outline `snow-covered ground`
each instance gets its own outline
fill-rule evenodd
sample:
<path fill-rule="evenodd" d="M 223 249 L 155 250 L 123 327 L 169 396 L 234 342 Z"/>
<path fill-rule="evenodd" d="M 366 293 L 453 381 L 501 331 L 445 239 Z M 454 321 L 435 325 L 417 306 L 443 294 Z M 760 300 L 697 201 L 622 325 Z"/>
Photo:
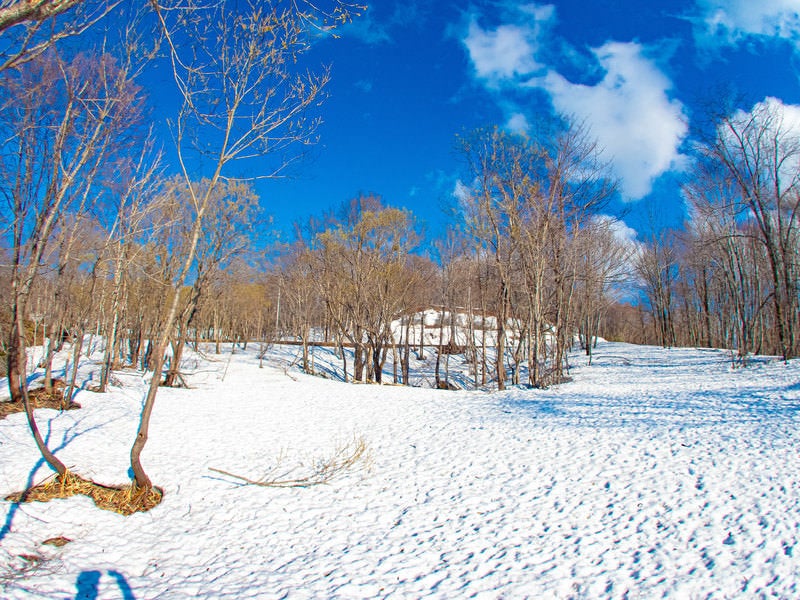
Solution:
<path fill-rule="evenodd" d="M 515 389 L 501 393 L 457 392 L 345 384 L 284 369 L 276 355 L 259 370 L 255 347 L 230 357 L 189 358 L 191 389 L 161 389 L 143 462 L 152 480 L 166 490 L 163 502 L 151 512 L 125 517 L 100 510 L 84 497 L 39 504 L 0 503 L 0 597 L 7 598 L 582 598 L 800 598 L 800 363 L 757 358 L 748 369 L 731 369 L 728 353 L 719 351 L 669 350 L 603 343 L 589 368 L 574 356 L 573 381 L 549 390 Z M 140 374 L 120 372 L 110 394 L 79 393 L 82 411 L 38 411 L 40 426 L 60 458 L 79 473 L 105 483 L 124 483 L 144 384 Z M 278 465 L 285 469 L 323 459 L 355 437 L 367 441 L 370 458 L 326 484 L 297 490 L 249 486 L 209 469 L 217 468 L 257 479 Z M 0 496 L 47 477 L 21 414 L 0 421 Z M 41 544 L 58 535 L 73 540 L 61 548 Z"/>

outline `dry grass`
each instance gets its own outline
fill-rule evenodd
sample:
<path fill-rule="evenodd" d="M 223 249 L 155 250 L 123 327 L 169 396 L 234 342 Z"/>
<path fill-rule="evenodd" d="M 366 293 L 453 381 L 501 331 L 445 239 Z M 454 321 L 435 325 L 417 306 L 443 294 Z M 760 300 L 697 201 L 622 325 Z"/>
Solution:
<path fill-rule="evenodd" d="M 119 487 L 104 486 L 82 478 L 67 471 L 65 476 L 56 476 L 43 483 L 23 491 L 9 495 L 5 500 L 18 503 L 33 502 L 47 502 L 54 499 L 66 498 L 78 495 L 84 495 L 90 497 L 99 508 L 128 516 L 137 512 L 145 512 L 157 506 L 161 501 L 164 492 L 158 488 L 148 489 L 135 487 L 133 484 Z"/>
<path fill-rule="evenodd" d="M 31 553 L 15 554 L 3 551 L 0 547 L 0 595 L 5 588 L 5 585 L 13 585 L 18 586 L 20 582 L 24 582 L 26 578 L 34 574 L 39 574 L 52 572 L 53 568 L 52 559 L 44 555 Z M 16 589 L 20 589 L 24 590 L 23 586 Z"/>
<path fill-rule="evenodd" d="M 297 488 L 314 486 L 328 483 L 337 476 L 353 469 L 360 464 L 368 466 L 371 460 L 370 453 L 366 442 L 362 437 L 358 437 L 345 444 L 338 446 L 331 457 L 317 461 L 309 468 L 305 474 L 293 475 L 298 469 L 293 469 L 287 472 L 279 474 L 279 467 L 277 467 L 259 479 L 252 479 L 216 468 L 210 468 L 211 471 L 230 477 L 250 485 L 265 487 L 288 488 Z"/>
<path fill-rule="evenodd" d="M 28 394 L 31 405 L 34 409 L 47 408 L 58 410 L 72 410 L 82 408 L 78 403 L 73 402 L 66 406 L 64 406 L 63 394 L 66 387 L 63 381 L 56 379 L 52 381 L 53 393 L 47 393 L 44 388 L 38 388 L 29 390 Z M 0 401 L 0 420 L 11 414 L 24 412 L 24 406 L 22 402 Z"/>

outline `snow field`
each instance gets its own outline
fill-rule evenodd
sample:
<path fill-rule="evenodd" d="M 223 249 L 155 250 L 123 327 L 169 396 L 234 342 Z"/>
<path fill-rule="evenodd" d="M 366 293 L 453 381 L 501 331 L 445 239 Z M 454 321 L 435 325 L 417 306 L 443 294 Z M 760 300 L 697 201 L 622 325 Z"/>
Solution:
<path fill-rule="evenodd" d="M 161 389 L 143 462 L 152 480 L 166 490 L 163 503 L 151 512 L 127 517 L 100 511 L 86 497 L 24 505 L 0 504 L 0 593 L 7 598 L 340 598 L 622 598 L 704 598 L 797 597 L 800 593 L 800 565 L 794 556 L 800 535 L 800 458 L 797 451 L 800 366 L 761 358 L 751 368 L 731 370 L 725 352 L 659 349 L 603 343 L 590 368 L 576 355 L 573 382 L 547 390 L 516 389 L 492 394 L 342 384 L 272 367 L 258 368 L 255 349 L 213 362 L 199 360 L 190 390 Z M 65 463 L 103 483 L 124 483 L 145 382 L 135 372 L 114 374 L 121 385 L 105 395 L 80 392 L 81 411 L 39 411 L 40 426 Z M 257 479 L 278 464 L 285 469 L 326 457 L 356 435 L 365 438 L 372 458 L 325 485 L 302 489 L 250 487 L 211 470 L 210 466 Z M 21 414 L 0 421 L 0 494 L 6 495 L 46 476 Z M 40 543 L 59 534 L 74 540 L 58 549 Z M 33 567 L 19 555 L 39 556 Z"/>

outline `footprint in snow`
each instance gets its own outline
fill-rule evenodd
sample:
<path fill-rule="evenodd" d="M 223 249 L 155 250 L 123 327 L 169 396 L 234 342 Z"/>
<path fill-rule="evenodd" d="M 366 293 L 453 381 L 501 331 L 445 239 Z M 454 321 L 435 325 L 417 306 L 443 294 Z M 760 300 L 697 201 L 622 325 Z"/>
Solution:
<path fill-rule="evenodd" d="M 726 545 L 734 545 L 735 543 L 732 533 L 728 532 L 728 535 L 724 541 L 723 539 L 723 544 Z"/>

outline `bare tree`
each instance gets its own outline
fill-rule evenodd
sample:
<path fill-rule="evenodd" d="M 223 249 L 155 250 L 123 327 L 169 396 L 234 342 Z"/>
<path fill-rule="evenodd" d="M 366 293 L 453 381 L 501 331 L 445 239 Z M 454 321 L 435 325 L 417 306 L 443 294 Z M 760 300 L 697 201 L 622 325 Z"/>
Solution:
<path fill-rule="evenodd" d="M 615 220 L 607 218 L 594 218 L 579 234 L 575 248 L 578 261 L 577 282 L 577 302 L 578 326 L 582 342 L 591 362 L 593 348 L 598 337 L 602 319 L 609 306 L 615 301 L 614 289 L 622 286 L 628 280 L 630 261 L 634 247 L 620 239 L 615 230 Z"/>
<path fill-rule="evenodd" d="M 99 170 L 112 153 L 117 136 L 136 121 L 138 100 L 128 72 L 108 56 L 80 56 L 69 62 L 52 53 L 27 64 L 12 75 L 7 74 L 2 81 L 2 90 L 4 143 L 1 150 L 2 192 L 7 204 L 7 247 L 11 249 L 12 293 L 10 298 L 13 324 L 8 343 L 8 378 L 12 400 L 24 402 L 30 427 L 38 446 L 50 465 L 62 475 L 67 469 L 46 447 L 38 431 L 28 399 L 25 381 L 26 363 L 24 324 L 31 292 L 54 232 L 68 210 L 80 215 L 91 201 Z"/>
<path fill-rule="evenodd" d="M 715 139 L 702 148 L 704 159 L 719 161 L 738 190 L 738 197 L 742 207 L 753 221 L 767 257 L 772 287 L 772 298 L 781 354 L 785 360 L 799 355 L 800 349 L 798 330 L 800 326 L 800 292 L 799 288 L 800 262 L 798 258 L 798 221 L 800 217 L 800 132 L 795 130 L 786 122 L 782 105 L 772 99 L 755 106 L 749 113 L 737 112 L 724 118 L 718 126 Z"/>
<path fill-rule="evenodd" d="M 648 300 L 654 319 L 658 344 L 666 347 L 676 346 L 676 332 L 674 320 L 674 309 L 675 286 L 678 274 L 678 261 L 674 240 L 675 232 L 666 231 L 658 235 L 653 235 L 650 241 L 640 246 L 634 259 L 635 269 L 644 292 Z"/>
<path fill-rule="evenodd" d="M 140 423 L 131 451 L 131 466 L 137 487 L 150 488 L 152 484 L 141 464 L 141 454 L 148 437 L 149 425 L 168 344 L 179 312 L 180 292 L 190 276 L 212 198 L 234 161 L 269 156 L 278 157 L 278 166 L 263 176 L 275 176 L 286 163 L 285 152 L 290 146 L 313 142 L 318 119 L 308 117 L 308 111 L 319 103 L 329 78 L 328 72 L 298 74 L 294 71 L 297 58 L 309 48 L 309 28 L 331 28 L 351 17 L 346 6 L 336 1 L 328 12 L 321 12 L 310 3 L 286 2 L 238 2 L 224 0 L 198 9 L 190 0 L 191 18 L 183 10 L 167 11 L 155 8 L 168 43 L 175 82 L 184 100 L 173 126 L 179 165 L 189 193 L 192 224 L 187 241 L 186 257 L 172 281 L 172 290 L 164 325 L 154 348 L 154 376 L 144 402 Z M 205 184 L 201 187 L 188 161 L 193 151 L 209 165 Z M 180 42 L 176 38 L 176 31 L 180 31 Z"/>
<path fill-rule="evenodd" d="M 383 366 L 393 343 L 392 322 L 404 312 L 415 278 L 406 276 L 410 251 L 419 243 L 412 215 L 404 210 L 384 207 L 378 197 L 369 196 L 356 199 L 345 222 L 320 234 L 316 241 L 319 248 L 321 291 L 330 315 L 340 332 L 354 347 L 354 377 L 357 382 L 365 380 L 381 383 Z"/>
<path fill-rule="evenodd" d="M 543 131 L 534 138 L 513 135 L 500 131 L 480 132 L 465 141 L 464 148 L 474 182 L 463 203 L 469 231 L 478 242 L 480 252 L 492 257 L 497 278 L 496 377 L 498 388 L 504 389 L 506 376 L 505 361 L 509 324 L 513 322 L 515 338 L 511 356 L 513 363 L 512 378 L 516 382 L 525 344 L 527 344 L 530 384 L 536 386 L 560 381 L 574 331 L 574 297 L 579 262 L 577 239 L 614 192 L 615 187 L 607 172 L 607 167 L 599 158 L 599 149 L 583 126 L 567 124 L 564 128 Z"/>
<path fill-rule="evenodd" d="M 190 327 L 196 327 L 195 318 L 201 299 L 208 294 L 212 282 L 230 262 L 245 251 L 250 240 L 249 234 L 257 223 L 257 197 L 247 182 L 221 181 L 209 198 L 204 227 L 195 249 L 193 282 L 181 307 L 176 323 L 178 329 L 172 341 L 172 357 L 169 370 L 163 385 L 173 386 L 180 377 L 180 363 Z M 183 217 L 178 224 L 178 235 L 188 235 L 192 226 L 192 211 L 187 209 L 192 199 L 187 186 L 181 178 L 168 182 L 165 192 L 169 202 L 176 205 L 175 213 Z M 205 181 L 191 184 L 199 190 L 209 182 Z M 185 261 L 187 257 L 183 256 L 178 261 Z M 189 245 L 181 244 L 185 248 Z"/>
<path fill-rule="evenodd" d="M 0 72 L 17 67 L 40 56 L 63 39 L 83 34 L 92 26 L 108 15 L 121 4 L 121 0 L 0 0 L 0 68 Z"/>

